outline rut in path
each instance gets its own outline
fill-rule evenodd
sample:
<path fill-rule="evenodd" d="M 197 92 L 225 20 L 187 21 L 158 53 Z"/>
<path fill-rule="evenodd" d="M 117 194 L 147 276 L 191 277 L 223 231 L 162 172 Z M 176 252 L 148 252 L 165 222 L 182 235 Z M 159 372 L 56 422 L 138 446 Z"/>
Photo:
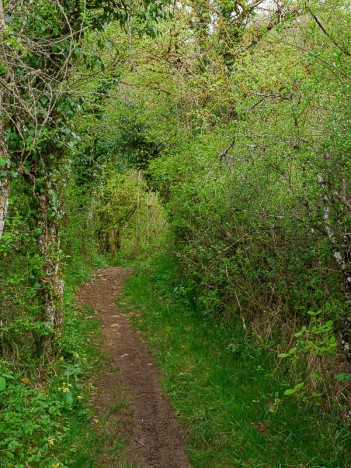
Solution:
<path fill-rule="evenodd" d="M 78 294 L 78 299 L 81 304 L 92 307 L 97 313 L 102 324 L 104 337 L 102 353 L 108 357 L 101 370 L 95 384 L 98 388 L 99 397 L 95 401 L 98 412 L 102 414 L 112 407 L 117 396 L 123 390 L 127 392 L 130 401 L 131 417 L 127 424 L 123 423 L 123 418 L 116 409 L 114 416 L 118 424 L 108 429 L 113 432 L 115 426 L 125 432 L 129 439 L 128 460 L 135 466 L 142 468 L 189 468 L 189 464 L 186 449 L 172 409 L 166 399 L 161 396 L 160 379 L 151 355 L 143 343 L 137 331 L 130 325 L 127 315 L 117 308 L 114 297 L 122 291 L 124 279 L 130 275 L 131 270 L 124 268 L 109 268 L 97 271 L 93 280 L 82 287 Z M 121 464 L 117 461 L 104 461 L 103 456 L 96 466 L 103 468 L 120 468 Z"/>

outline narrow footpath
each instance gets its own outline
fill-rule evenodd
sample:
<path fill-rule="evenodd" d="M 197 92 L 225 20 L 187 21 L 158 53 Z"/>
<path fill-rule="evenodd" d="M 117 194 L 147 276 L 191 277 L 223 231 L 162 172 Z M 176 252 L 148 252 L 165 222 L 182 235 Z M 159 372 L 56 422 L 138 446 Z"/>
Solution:
<path fill-rule="evenodd" d="M 95 419 L 96 429 L 107 431 L 106 446 L 102 448 L 101 458 L 95 466 L 100 468 L 119 468 L 123 466 L 131 466 L 143 468 L 188 468 L 189 464 L 186 449 L 174 413 L 167 400 L 161 395 L 160 378 L 150 353 L 145 346 L 137 331 L 131 326 L 128 316 L 116 306 L 115 297 L 121 293 L 124 281 L 131 273 L 131 269 L 110 267 L 96 272 L 94 279 L 83 285 L 78 294 L 78 301 L 83 305 L 93 308 L 102 324 L 103 332 L 102 352 L 104 357 L 102 366 L 94 382 L 97 391 L 94 400 L 97 415 Z M 104 452 L 111 451 L 115 434 L 120 440 L 122 432 L 127 443 L 126 455 L 128 464 L 119 463 L 117 454 L 114 458 L 104 456 Z"/>

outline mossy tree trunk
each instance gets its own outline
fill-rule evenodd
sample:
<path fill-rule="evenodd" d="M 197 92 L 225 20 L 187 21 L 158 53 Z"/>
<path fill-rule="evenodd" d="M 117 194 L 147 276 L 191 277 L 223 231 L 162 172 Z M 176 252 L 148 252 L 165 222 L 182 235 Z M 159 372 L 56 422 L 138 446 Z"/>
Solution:
<path fill-rule="evenodd" d="M 35 221 L 39 233 L 38 242 L 38 248 L 41 261 L 40 270 L 37 280 L 38 286 L 38 296 L 40 307 L 40 321 L 44 324 L 42 331 L 37 340 L 37 347 L 40 354 L 44 353 L 48 355 L 52 354 L 55 350 L 55 343 L 62 334 L 64 318 L 63 298 L 64 288 L 64 283 L 62 278 L 61 265 L 60 217 L 60 210 L 59 201 L 54 190 L 52 190 L 50 181 L 46 181 L 45 186 L 41 188 L 41 192 L 38 199 L 37 215 Z"/>
<path fill-rule="evenodd" d="M 5 132 L 4 118 L 2 114 L 3 112 L 3 104 L 6 97 L 4 89 L 0 87 L 0 242 L 3 234 L 8 207 L 9 194 L 10 190 L 9 177 L 9 163 L 8 150 Z M 6 57 L 4 49 L 4 42 L 5 22 L 3 5 L 2 0 L 0 0 L 0 74 L 5 75 L 7 74 L 7 69 L 5 57 Z"/>

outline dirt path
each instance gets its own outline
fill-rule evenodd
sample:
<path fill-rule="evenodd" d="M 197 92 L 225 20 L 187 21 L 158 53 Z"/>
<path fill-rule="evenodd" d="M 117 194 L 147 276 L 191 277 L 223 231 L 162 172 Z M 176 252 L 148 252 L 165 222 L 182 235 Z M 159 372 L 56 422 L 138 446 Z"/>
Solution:
<path fill-rule="evenodd" d="M 113 444 L 113 432 L 120 438 L 122 432 L 128 439 L 128 460 L 132 466 L 143 468 L 188 468 L 189 464 L 185 447 L 172 410 L 168 402 L 161 396 L 160 379 L 150 353 L 145 347 L 138 333 L 130 324 L 127 316 L 116 307 L 114 297 L 121 292 L 124 279 L 130 275 L 131 270 L 122 268 L 108 268 L 97 272 L 93 280 L 82 287 L 77 298 L 83 305 L 93 307 L 102 323 L 104 338 L 102 351 L 106 357 L 95 383 L 98 392 L 95 398 L 95 405 L 101 418 L 96 418 L 98 431 L 100 422 L 107 413 L 107 431 L 109 435 L 106 439 L 107 447 L 102 450 L 102 456 L 96 467 L 111 468 L 126 466 L 118 462 L 118 457 L 104 456 Z"/>

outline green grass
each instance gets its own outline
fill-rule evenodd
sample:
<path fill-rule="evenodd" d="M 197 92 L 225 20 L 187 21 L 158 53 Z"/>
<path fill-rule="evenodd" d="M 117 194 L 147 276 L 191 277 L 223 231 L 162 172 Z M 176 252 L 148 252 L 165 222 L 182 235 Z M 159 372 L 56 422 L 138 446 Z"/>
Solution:
<path fill-rule="evenodd" d="M 329 467 L 338 468 L 351 466 L 351 438 L 349 428 L 338 419 L 337 415 L 324 414 L 312 406 L 300 404 L 292 397 L 282 397 L 288 385 L 283 372 L 275 367 L 273 356 L 268 350 L 258 346 L 254 339 L 246 337 L 241 324 L 225 323 L 208 317 L 190 305 L 185 288 L 176 288 L 178 274 L 172 259 L 162 254 L 152 263 L 141 268 L 127 281 L 125 295 L 123 299 L 124 307 L 140 311 L 134 323 L 143 331 L 154 354 L 159 368 L 164 377 L 163 382 L 164 392 L 168 394 L 184 432 L 192 467 Z"/>

